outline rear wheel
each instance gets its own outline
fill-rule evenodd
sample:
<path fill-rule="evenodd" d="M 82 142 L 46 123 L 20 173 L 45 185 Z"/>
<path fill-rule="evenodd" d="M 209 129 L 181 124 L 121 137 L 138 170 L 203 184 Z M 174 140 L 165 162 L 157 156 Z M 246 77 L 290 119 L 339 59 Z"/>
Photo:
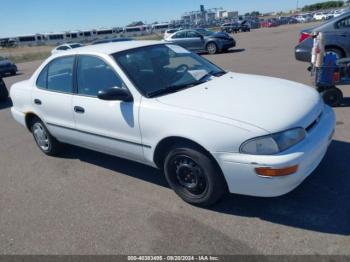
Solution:
<path fill-rule="evenodd" d="M 327 47 L 325 51 L 327 55 L 328 54 L 334 54 L 336 56 L 337 60 L 343 58 L 344 58 L 344 54 L 343 53 L 340 49 L 333 47 L 329 47 L 329 48 Z"/>
<path fill-rule="evenodd" d="M 321 95 L 323 98 L 325 103 L 330 106 L 334 107 L 338 106 L 341 102 L 343 98 L 343 94 L 341 90 L 335 87 L 329 89 L 327 89 L 322 92 Z"/>
<path fill-rule="evenodd" d="M 165 160 L 164 167 L 166 179 L 174 191 L 185 201 L 191 204 L 202 206 L 209 206 L 215 203 L 227 192 L 227 188 L 225 180 L 220 170 L 219 171 L 214 162 L 204 153 L 200 150 L 194 147 L 184 145 L 182 146 L 176 146 L 171 149 Z"/>
<path fill-rule="evenodd" d="M 46 127 L 42 121 L 38 118 L 34 118 L 31 122 L 31 129 L 32 133 L 37 145 L 41 151 L 47 155 L 52 156 L 56 155 L 60 152 L 62 148 L 62 144 L 58 141 L 51 135 Z"/>
<path fill-rule="evenodd" d="M 213 42 L 209 42 L 211 43 L 208 43 L 206 48 L 209 54 L 216 54 L 218 50 L 217 45 Z"/>

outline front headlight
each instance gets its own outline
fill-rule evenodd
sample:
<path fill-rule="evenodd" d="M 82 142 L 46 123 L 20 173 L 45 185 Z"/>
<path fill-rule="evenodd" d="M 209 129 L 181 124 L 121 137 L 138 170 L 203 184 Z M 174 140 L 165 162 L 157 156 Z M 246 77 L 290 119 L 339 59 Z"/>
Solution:
<path fill-rule="evenodd" d="M 240 148 L 241 153 L 257 155 L 271 155 L 276 154 L 282 152 L 295 145 L 301 141 L 305 138 L 306 134 L 305 130 L 302 128 L 297 128 L 278 133 L 262 137 L 255 138 L 247 141 L 242 144 Z"/>

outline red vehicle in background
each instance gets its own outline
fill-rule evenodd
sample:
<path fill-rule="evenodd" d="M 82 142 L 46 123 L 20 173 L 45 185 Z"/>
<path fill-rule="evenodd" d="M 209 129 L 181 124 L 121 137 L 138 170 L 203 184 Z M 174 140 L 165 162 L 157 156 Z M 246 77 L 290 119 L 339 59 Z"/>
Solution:
<path fill-rule="evenodd" d="M 266 19 L 268 20 L 261 21 L 260 26 L 261 24 L 261 27 L 269 28 L 271 27 L 275 27 L 279 25 L 278 21 L 275 19 Z"/>

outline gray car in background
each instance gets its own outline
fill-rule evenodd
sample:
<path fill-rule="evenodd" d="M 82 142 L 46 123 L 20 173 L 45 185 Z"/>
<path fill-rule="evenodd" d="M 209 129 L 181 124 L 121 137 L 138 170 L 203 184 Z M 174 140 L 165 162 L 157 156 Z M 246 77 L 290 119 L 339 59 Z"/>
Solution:
<path fill-rule="evenodd" d="M 191 51 L 198 52 L 207 52 L 211 54 L 215 54 L 215 53 L 227 51 L 227 50 L 236 46 L 236 42 L 229 34 L 222 32 L 212 32 L 205 29 L 196 29 L 192 30 L 181 30 L 170 35 L 164 39 L 165 41 L 175 43 Z"/>
<path fill-rule="evenodd" d="M 338 59 L 350 56 L 350 12 L 347 12 L 342 15 L 332 19 L 322 24 L 312 28 L 308 29 L 302 31 L 300 35 L 299 45 L 295 49 L 295 56 L 297 60 L 307 62 L 311 62 L 311 53 L 313 45 L 313 41 L 312 34 L 318 32 L 322 32 L 325 37 L 325 48 L 327 53 L 332 53 L 336 55 Z"/>

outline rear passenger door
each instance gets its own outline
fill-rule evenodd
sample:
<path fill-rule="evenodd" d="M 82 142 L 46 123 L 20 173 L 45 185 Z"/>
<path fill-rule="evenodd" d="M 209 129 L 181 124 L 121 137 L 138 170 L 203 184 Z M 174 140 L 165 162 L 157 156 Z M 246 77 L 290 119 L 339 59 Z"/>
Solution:
<path fill-rule="evenodd" d="M 72 109 L 73 76 L 75 60 L 75 56 L 63 56 L 55 59 L 48 64 L 40 73 L 37 79 L 35 88 L 32 93 L 32 101 L 35 112 L 45 123 L 51 134 L 60 141 L 70 143 L 74 137 L 74 128 L 75 124 Z"/>
<path fill-rule="evenodd" d="M 97 96 L 99 91 L 114 88 L 128 89 L 110 64 L 100 57 L 88 55 L 80 55 L 77 62 L 76 79 L 77 86 L 76 93 L 73 98 L 74 117 L 76 124 L 76 130 L 79 134 L 78 138 L 78 144 L 98 151 L 142 162 L 143 160 L 143 147 L 141 143 L 141 138 L 138 119 L 139 111 L 139 102 L 107 101 L 100 100 Z"/>

